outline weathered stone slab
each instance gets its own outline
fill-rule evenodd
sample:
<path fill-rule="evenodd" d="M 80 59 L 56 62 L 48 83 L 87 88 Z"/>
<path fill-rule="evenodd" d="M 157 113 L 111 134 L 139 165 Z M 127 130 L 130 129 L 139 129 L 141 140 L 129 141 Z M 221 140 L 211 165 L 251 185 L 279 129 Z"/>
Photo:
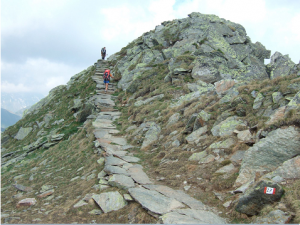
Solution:
<path fill-rule="evenodd" d="M 127 204 L 127 203 L 119 192 L 115 191 L 117 192 L 109 192 L 98 194 L 93 195 L 93 198 L 103 211 L 105 213 L 111 212 L 112 211 L 116 211 L 126 206 Z"/>
<path fill-rule="evenodd" d="M 136 157 L 130 156 L 122 156 L 121 158 L 125 161 L 129 163 L 135 163 L 140 161 L 140 159 Z"/>
<path fill-rule="evenodd" d="M 255 179 L 257 173 L 262 174 L 273 171 L 285 161 L 300 153 L 300 134 L 295 127 L 291 126 L 285 129 L 280 128 L 269 133 L 267 137 L 262 139 L 257 143 L 256 143 L 250 148 L 245 152 L 244 158 L 242 162 L 240 170 L 239 175 L 235 183 L 236 187 Z"/>
<path fill-rule="evenodd" d="M 137 183 L 142 184 L 149 184 L 153 183 L 149 180 L 149 178 L 146 173 L 142 170 L 142 168 L 134 166 L 131 167 L 127 170 L 130 175 Z"/>
<path fill-rule="evenodd" d="M 176 200 L 189 206 L 190 208 L 195 209 L 204 209 L 205 207 L 205 206 L 202 202 L 195 199 L 191 197 L 187 194 L 180 190 L 175 190 L 166 186 L 160 185 L 142 185 L 146 188 L 150 190 L 154 190 L 159 192 L 164 195 L 171 198 L 175 198 Z"/>
<path fill-rule="evenodd" d="M 105 160 L 106 160 L 105 165 L 117 166 L 121 166 L 127 162 L 123 160 L 118 158 L 111 155 L 111 156 L 106 157 Z"/>
<path fill-rule="evenodd" d="M 45 192 L 44 192 L 37 196 L 37 197 L 42 198 L 46 197 L 47 196 L 52 195 L 54 193 L 54 189 L 50 189 L 52 190 L 49 190 Z"/>
<path fill-rule="evenodd" d="M 27 127 L 25 128 L 21 127 L 18 132 L 14 138 L 18 140 L 22 140 L 31 132 L 33 128 L 31 127 Z"/>
<path fill-rule="evenodd" d="M 173 198 L 170 198 L 165 196 L 161 194 L 156 191 L 149 190 L 142 188 L 130 188 L 129 191 L 130 195 L 138 202 L 142 205 L 142 207 L 147 209 L 153 212 L 161 215 L 169 212 L 177 208 L 182 208 L 185 206 L 184 205 Z"/>
<path fill-rule="evenodd" d="M 177 209 L 172 212 L 164 215 L 160 217 L 162 220 L 164 224 L 226 224 L 226 220 L 209 211 L 202 210 L 184 209 Z"/>
<path fill-rule="evenodd" d="M 96 119 L 92 124 L 95 128 L 110 129 L 115 129 L 116 127 L 117 126 L 113 125 L 111 120 Z"/>
<path fill-rule="evenodd" d="M 129 175 L 129 173 L 124 169 L 117 166 L 112 166 L 108 165 L 106 166 L 105 166 L 103 170 L 107 173 L 110 174 L 118 174 Z"/>
<path fill-rule="evenodd" d="M 108 184 L 112 186 L 113 186 L 126 190 L 135 186 L 134 182 L 132 178 L 121 174 L 115 174 L 108 180 Z"/>

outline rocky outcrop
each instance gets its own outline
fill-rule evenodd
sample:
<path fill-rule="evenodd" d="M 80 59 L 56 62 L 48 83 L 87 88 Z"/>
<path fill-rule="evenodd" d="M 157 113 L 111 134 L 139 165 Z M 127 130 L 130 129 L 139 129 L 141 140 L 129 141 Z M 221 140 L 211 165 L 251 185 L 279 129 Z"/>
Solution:
<path fill-rule="evenodd" d="M 164 22 L 158 29 L 147 33 L 130 43 L 123 52 L 126 56 L 118 58 L 118 53 L 108 59 L 120 59 L 118 60 L 113 72 L 121 74 L 122 78 L 119 82 L 118 87 L 124 90 L 128 88 L 134 80 L 135 83 L 141 77 L 145 71 L 151 69 L 150 63 L 159 63 L 166 59 L 173 60 L 174 67 L 170 63 L 170 72 L 173 74 L 189 73 L 189 69 L 193 78 L 208 83 L 213 83 L 225 78 L 241 80 L 264 79 L 269 77 L 263 64 L 264 59 L 270 57 L 270 52 L 259 42 L 253 44 L 247 35 L 243 26 L 226 20 L 213 15 L 206 15 L 199 13 L 191 13 L 188 18 L 177 20 Z M 188 52 L 186 61 L 181 56 Z"/>
<path fill-rule="evenodd" d="M 267 137 L 261 140 L 252 147 L 247 150 L 244 157 L 240 170 L 239 175 L 235 183 L 238 186 L 246 183 L 255 179 L 257 176 L 262 175 L 267 172 L 271 172 L 279 166 L 285 161 L 300 153 L 299 146 L 300 144 L 299 133 L 296 128 L 291 126 L 285 129 L 280 128 L 269 133 Z"/>

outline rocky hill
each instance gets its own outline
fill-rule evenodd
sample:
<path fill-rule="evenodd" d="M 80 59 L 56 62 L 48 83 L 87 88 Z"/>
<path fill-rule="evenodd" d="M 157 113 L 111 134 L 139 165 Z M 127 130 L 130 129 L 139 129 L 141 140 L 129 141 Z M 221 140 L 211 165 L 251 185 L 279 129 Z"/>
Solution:
<path fill-rule="evenodd" d="M 100 60 L 92 66 L 72 77 L 68 84 L 53 88 L 48 96 L 29 109 L 21 120 L 6 130 L 2 136 L 2 185 L 1 190 L 2 222 L 12 223 L 218 223 L 300 223 L 299 191 L 300 181 L 300 132 L 299 128 L 300 84 L 300 65 L 294 64 L 289 57 L 278 52 L 273 54 L 260 43 L 252 43 L 243 26 L 212 15 L 192 13 L 187 18 L 165 22 L 130 43 L 105 61 Z M 115 76 L 108 93 L 103 93 L 102 74 L 105 68 L 110 68 Z M 271 57 L 271 63 L 265 66 L 264 60 Z"/>

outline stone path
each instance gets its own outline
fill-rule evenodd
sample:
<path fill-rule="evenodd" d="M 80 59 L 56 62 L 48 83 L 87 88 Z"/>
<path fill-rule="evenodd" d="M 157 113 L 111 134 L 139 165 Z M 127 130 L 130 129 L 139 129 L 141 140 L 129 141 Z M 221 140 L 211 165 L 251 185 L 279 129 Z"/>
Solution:
<path fill-rule="evenodd" d="M 224 219 L 209 211 L 207 207 L 202 202 L 191 197 L 182 191 L 173 189 L 166 186 L 159 185 L 155 185 L 153 180 L 151 180 L 143 170 L 143 166 L 136 164 L 140 159 L 131 155 L 130 150 L 133 146 L 127 145 L 126 139 L 122 137 L 116 137 L 113 135 L 119 132 L 113 122 L 122 114 L 115 109 L 114 96 L 110 95 L 115 91 L 115 85 L 110 83 L 107 95 L 104 91 L 105 87 L 102 78 L 104 71 L 108 65 L 107 61 L 98 60 L 95 74 L 92 78 L 97 84 L 96 89 L 97 95 L 95 99 L 95 105 L 98 111 L 95 119 L 93 122 L 95 139 L 96 137 L 95 145 L 99 152 L 103 152 L 105 157 L 105 168 L 99 173 L 100 183 L 120 188 L 128 191 L 132 198 L 146 209 L 151 215 L 161 219 L 163 223 L 182 223 L 227 223 Z M 105 213 L 122 208 L 127 205 L 126 196 L 123 196 L 117 191 L 98 194 L 94 194 L 92 197 L 95 201 Z M 114 199 L 109 201 L 107 199 Z"/>

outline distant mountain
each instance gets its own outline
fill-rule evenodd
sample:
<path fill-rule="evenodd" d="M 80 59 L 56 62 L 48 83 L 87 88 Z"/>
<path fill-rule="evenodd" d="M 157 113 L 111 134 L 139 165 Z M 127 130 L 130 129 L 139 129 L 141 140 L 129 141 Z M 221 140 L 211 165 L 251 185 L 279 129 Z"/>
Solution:
<path fill-rule="evenodd" d="M 2 133 L 5 129 L 6 128 L 10 126 L 15 124 L 15 123 L 21 119 L 21 117 L 8 111 L 8 110 L 1 108 L 1 131 Z"/>
<path fill-rule="evenodd" d="M 1 108 L 3 108 L 10 111 L 15 113 L 20 110 L 24 109 L 27 107 L 31 106 L 40 100 L 44 97 L 42 94 L 36 93 L 1 93 Z M 21 116 L 22 115 L 22 111 L 20 115 L 20 113 L 16 113 Z"/>

